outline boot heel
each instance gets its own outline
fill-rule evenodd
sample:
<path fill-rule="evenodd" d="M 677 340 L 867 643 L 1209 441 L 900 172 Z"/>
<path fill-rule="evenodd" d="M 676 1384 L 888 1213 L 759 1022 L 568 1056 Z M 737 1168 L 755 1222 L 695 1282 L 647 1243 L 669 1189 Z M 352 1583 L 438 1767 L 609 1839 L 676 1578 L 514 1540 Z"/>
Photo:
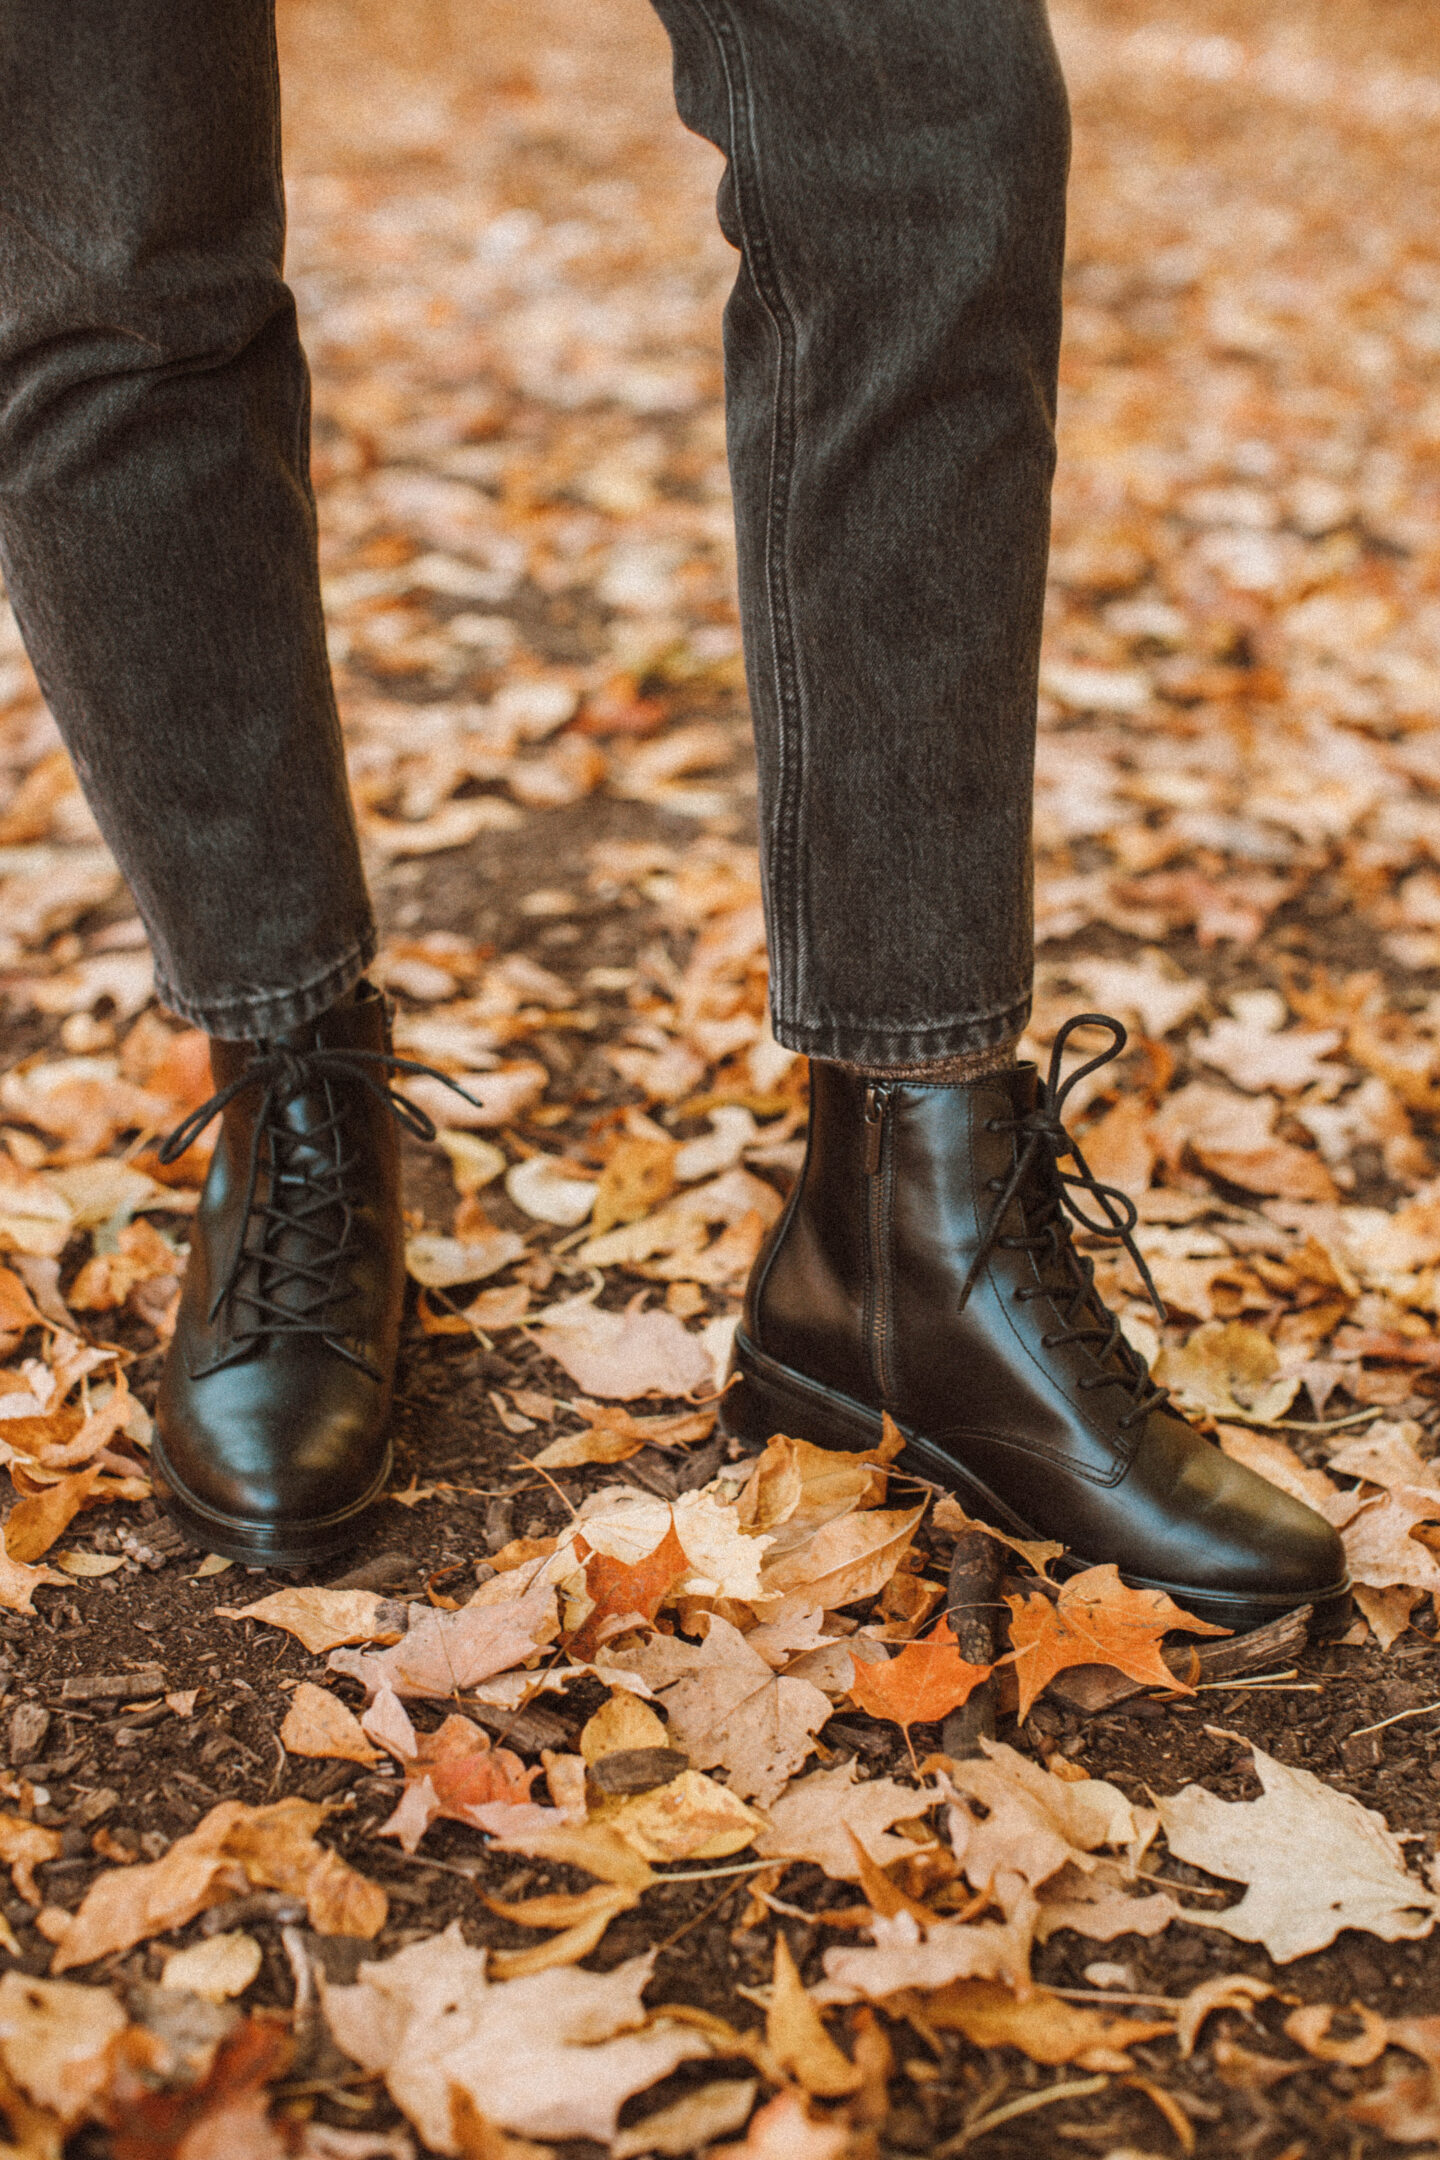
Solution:
<path fill-rule="evenodd" d="M 777 1434 L 847 1451 L 860 1451 L 875 1445 L 882 1433 L 881 1416 L 822 1386 L 804 1381 L 757 1350 L 743 1335 L 737 1334 L 730 1364 L 730 1383 L 720 1408 L 720 1430 L 753 1448 L 762 1448 Z"/>

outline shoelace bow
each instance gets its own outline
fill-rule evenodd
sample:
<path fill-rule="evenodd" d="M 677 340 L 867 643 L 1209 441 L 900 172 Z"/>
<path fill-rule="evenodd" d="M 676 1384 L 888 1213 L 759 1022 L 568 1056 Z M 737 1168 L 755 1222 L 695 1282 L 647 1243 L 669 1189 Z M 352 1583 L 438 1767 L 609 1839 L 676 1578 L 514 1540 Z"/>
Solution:
<path fill-rule="evenodd" d="M 1118 1057 L 1127 1045 L 1127 1029 L 1111 1016 L 1088 1012 L 1067 1019 L 1054 1040 L 1047 1078 L 1040 1084 L 1036 1107 L 1024 1117 L 987 1120 L 987 1129 L 1024 1135 L 1008 1180 L 991 1180 L 990 1188 L 999 1194 L 959 1294 L 962 1311 L 992 1251 L 1025 1250 L 1052 1261 L 1070 1276 L 1070 1287 L 1024 1286 L 1017 1294 L 1022 1301 L 1045 1295 L 1064 1307 L 1062 1331 L 1044 1337 L 1044 1348 L 1091 1342 L 1099 1371 L 1078 1381 L 1083 1390 L 1119 1385 L 1131 1394 L 1132 1406 L 1118 1421 L 1124 1429 L 1167 1402 L 1169 1392 L 1152 1381 L 1145 1361 L 1126 1339 L 1119 1321 L 1104 1305 L 1095 1286 L 1093 1263 L 1075 1250 L 1068 1216 L 1091 1233 L 1120 1243 L 1129 1252 L 1162 1323 L 1168 1315 L 1134 1235 L 1140 1217 L 1129 1194 L 1098 1179 L 1061 1119 L 1067 1097 L 1081 1079 Z M 1072 1033 L 1088 1026 L 1108 1030 L 1111 1045 L 1060 1080 L 1063 1057 Z M 1051 1188 L 1036 1201 L 1026 1198 L 1026 1217 L 1034 1226 L 1025 1236 L 1001 1235 L 1002 1221 L 1038 1166 Z M 1074 1196 L 1077 1188 L 1096 1201 L 1105 1219 L 1096 1221 Z M 1074 1160 L 1073 1172 L 1058 1167 L 1064 1157 Z"/>
<path fill-rule="evenodd" d="M 434 1121 L 417 1103 L 378 1081 L 373 1072 L 419 1074 L 438 1080 L 473 1106 L 475 1099 L 455 1081 L 431 1066 L 387 1052 L 338 1047 L 301 1050 L 283 1044 L 253 1060 L 240 1075 L 191 1112 L 165 1140 L 158 1151 L 161 1164 L 173 1163 L 238 1096 L 256 1087 L 263 1091 L 254 1123 L 238 1240 L 207 1314 L 212 1323 L 225 1305 L 249 1307 L 254 1316 L 250 1324 L 229 1329 L 226 1361 L 264 1337 L 317 1334 L 350 1361 L 373 1373 L 373 1367 L 333 1332 L 327 1314 L 350 1293 L 342 1275 L 354 1217 L 346 1182 L 355 1162 L 343 1153 L 343 1121 L 338 1109 L 302 1135 L 285 1124 L 279 1113 L 330 1075 L 343 1076 L 364 1087 L 413 1136 L 429 1142 L 437 1136 Z M 300 1231 L 316 1247 L 313 1260 L 274 1250 L 272 1233 Z M 262 1153 L 268 1141 L 270 1175 L 268 1197 L 257 1205 Z M 256 1214 L 263 1224 L 258 1246 L 249 1243 L 249 1225 Z M 279 1293 L 308 1288 L 310 1295 L 294 1303 L 282 1302 Z M 250 1265 L 256 1270 L 253 1287 L 241 1280 Z M 340 1228 L 331 1226 L 338 1210 Z"/>

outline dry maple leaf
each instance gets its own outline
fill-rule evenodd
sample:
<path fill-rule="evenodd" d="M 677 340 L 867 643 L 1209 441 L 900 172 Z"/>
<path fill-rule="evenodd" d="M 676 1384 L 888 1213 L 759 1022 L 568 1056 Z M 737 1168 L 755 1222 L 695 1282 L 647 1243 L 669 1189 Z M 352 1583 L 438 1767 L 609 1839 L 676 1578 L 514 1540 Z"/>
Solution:
<path fill-rule="evenodd" d="M 666 1784 L 626 1799 L 596 1816 L 648 1862 L 727 1858 L 746 1849 L 765 1826 L 765 1817 L 746 1805 L 737 1795 L 699 1771 L 685 1770 Z"/>
<path fill-rule="evenodd" d="M 592 1603 L 582 1623 L 563 1639 L 570 1655 L 579 1660 L 592 1659 L 606 1632 L 614 1633 L 625 1619 L 651 1621 L 671 1591 L 691 1566 L 672 1519 L 657 1546 L 634 1564 L 591 1548 L 582 1534 L 575 1547 L 583 1565 L 587 1595 Z"/>
<path fill-rule="evenodd" d="M 1238 1321 L 1211 1321 L 1197 1328 L 1181 1348 L 1167 1347 L 1156 1361 L 1155 1378 L 1172 1391 L 1181 1405 L 1188 1410 L 1236 1422 L 1268 1425 L 1287 1414 L 1301 1383 L 1298 1375 L 1281 1373 L 1276 1346 L 1259 1329 Z"/>
<path fill-rule="evenodd" d="M 618 2133 L 612 2143 L 613 2160 L 640 2160 L 641 2155 L 662 2154 L 678 2160 L 713 2147 L 715 2140 L 743 2127 L 751 2113 L 758 2085 L 755 2079 L 740 2080 L 733 2078 L 714 2079 Z"/>
<path fill-rule="evenodd" d="M 873 1862 L 882 1868 L 913 1849 L 908 1840 L 888 1834 L 893 1823 L 922 1816 L 940 1796 L 941 1788 L 904 1785 L 889 1777 L 858 1781 L 853 1757 L 829 1770 L 819 1770 L 794 1782 L 768 1807 L 769 1824 L 756 1839 L 755 1849 L 762 1857 L 813 1862 L 834 1880 L 858 1881 L 860 1874 L 852 1837 Z"/>
<path fill-rule="evenodd" d="M 731 1623 L 715 1616 L 690 1672 L 661 1695 L 674 1742 L 698 1769 L 723 1766 L 733 1790 L 763 1806 L 773 1799 L 809 1753 L 812 1738 L 830 1715 L 829 1699 L 809 1682 L 775 1674 Z"/>
<path fill-rule="evenodd" d="M 1064 1584 L 1054 1605 L 1041 1593 L 1005 1597 L 1012 1614 L 1010 1635 L 1019 1688 L 1019 1714 L 1022 1719 L 1058 1672 L 1075 1665 L 1100 1664 L 1114 1667 L 1141 1684 L 1173 1689 L 1181 1686 L 1159 1654 L 1163 1636 L 1172 1629 L 1209 1635 L 1227 1635 L 1231 1630 L 1189 1616 L 1162 1591 L 1133 1589 L 1123 1584 L 1114 1563 L 1081 1571 Z"/>
<path fill-rule="evenodd" d="M 329 1668 L 359 1679 L 371 1695 L 388 1685 L 398 1696 L 445 1698 L 523 1663 L 559 1632 L 554 1588 L 538 1576 L 526 1581 L 522 1570 L 485 1586 L 479 1596 L 455 1612 L 415 1607 L 409 1632 L 393 1647 L 378 1653 L 341 1649 L 330 1652 Z M 510 1594 L 497 1599 L 486 1598 L 485 1592 L 499 1588 Z"/>
<path fill-rule="evenodd" d="M 852 1512 L 823 1522 L 813 1535 L 772 1561 L 768 1556 L 762 1572 L 763 1589 L 772 1596 L 799 1592 L 828 1611 L 873 1597 L 884 1587 L 908 1551 L 925 1510 L 924 1501 L 913 1510 Z"/>
<path fill-rule="evenodd" d="M 87 1963 L 184 1924 L 211 1905 L 250 1887 L 284 1890 L 306 1899 L 311 1923 L 318 1933 L 373 1937 L 384 1923 L 388 1903 L 383 1892 L 314 1840 L 313 1832 L 327 1812 L 324 1805 L 292 1798 L 258 1809 L 230 1800 L 212 1809 L 190 1834 L 177 1840 L 160 1861 L 113 1869 L 93 1881 L 58 1946 L 52 1970 L 58 1972 Z"/>
<path fill-rule="evenodd" d="M 534 1339 L 545 1354 L 554 1359 L 587 1394 L 610 1399 L 629 1400 L 652 1393 L 675 1399 L 715 1385 L 714 1364 L 700 1336 L 690 1333 L 671 1311 L 643 1309 L 643 1291 L 620 1313 L 602 1309 L 585 1297 L 574 1297 L 540 1312 Z"/>
<path fill-rule="evenodd" d="M 215 1607 L 215 1616 L 230 1619 L 254 1619 L 285 1630 L 298 1638 L 313 1656 L 345 1644 L 396 1640 L 403 1629 L 404 1611 L 372 1591 L 295 1587 L 275 1592 L 244 1608 Z"/>
<path fill-rule="evenodd" d="M 321 1983 L 327 2022 L 338 2045 L 366 2069 L 383 2077 L 391 2096 L 431 2149 L 452 2156 L 460 2151 L 452 2135 L 452 2087 L 466 2092 L 487 2119 L 519 2134 L 553 2140 L 590 2137 L 608 2145 L 623 2101 L 669 2074 L 681 2062 L 710 2052 L 700 2033 L 650 2018 L 641 1996 L 653 1968 L 653 1954 L 630 1959 L 605 1975 L 565 1968 L 497 1984 L 488 1981 L 486 1952 L 467 1947 L 455 1922 L 443 1934 L 412 1945 L 383 1963 L 363 1965 L 352 1988 Z"/>
<path fill-rule="evenodd" d="M 357 1718 L 336 1695 L 307 1681 L 295 1689 L 279 1733 L 281 1744 L 288 1753 L 306 1757 L 346 1760 L 369 1764 L 380 1759 L 379 1750 L 370 1744 Z"/>
<path fill-rule="evenodd" d="M 882 2001 L 904 1990 L 941 1988 L 958 1979 L 1004 1980 L 1017 1989 L 1028 1986 L 1035 1913 L 1034 1899 L 1017 1901 L 1013 1912 L 1001 1923 L 986 1921 L 969 1924 L 940 1920 L 923 1927 L 909 1910 L 873 1918 L 874 1947 L 841 1947 L 824 1952 L 828 1999 Z"/>
<path fill-rule="evenodd" d="M 1440 1896 L 1407 1869 L 1403 1849 L 1380 1815 L 1303 1770 L 1282 1764 L 1250 1742 L 1263 1793 L 1255 1802 L 1228 1802 L 1194 1784 L 1171 1798 L 1156 1801 L 1171 1854 L 1216 1876 L 1249 1886 L 1241 1902 L 1220 1912 L 1186 1908 L 1186 1921 L 1219 1929 L 1243 1941 L 1260 1942 L 1280 1964 L 1325 1947 L 1346 1927 L 1360 1928 L 1389 1941 L 1427 1937 L 1440 1913 Z"/>
<path fill-rule="evenodd" d="M 1417 1592 L 1440 1591 L 1440 1556 L 1415 1534 L 1423 1528 L 1430 1532 L 1440 1520 L 1440 1492 L 1433 1487 L 1399 1486 L 1386 1491 L 1371 1505 L 1363 1508 L 1341 1531 L 1352 1576 L 1357 1583 L 1376 1590 L 1400 1585 Z"/>
<path fill-rule="evenodd" d="M 19 1500 L 4 1523 L 4 1549 L 11 1560 L 30 1565 L 41 1559 L 84 1506 L 103 1473 L 103 1464 L 95 1463 Z"/>
<path fill-rule="evenodd" d="M 966 1701 L 976 1686 L 988 1678 L 993 1667 L 971 1665 L 961 1658 L 949 1617 L 944 1617 L 928 1638 L 907 1643 L 899 1654 L 883 1663 L 857 1662 L 849 1692 L 855 1702 L 871 1715 L 898 1723 L 906 1730 L 915 1723 L 934 1723 Z"/>
<path fill-rule="evenodd" d="M 404 1789 L 392 1815 L 376 1834 L 396 1837 L 407 1852 L 414 1852 L 426 1829 L 438 1818 L 457 1820 L 494 1833 L 544 1826 L 531 1819 L 548 1813 L 530 1805 L 530 1790 L 539 1768 L 527 1768 L 516 1754 L 491 1742 L 489 1735 L 467 1718 L 451 1714 L 433 1734 L 416 1735 L 413 1753 L 406 1762 Z M 524 1822 L 512 1820 L 516 1808 L 527 1811 Z"/>

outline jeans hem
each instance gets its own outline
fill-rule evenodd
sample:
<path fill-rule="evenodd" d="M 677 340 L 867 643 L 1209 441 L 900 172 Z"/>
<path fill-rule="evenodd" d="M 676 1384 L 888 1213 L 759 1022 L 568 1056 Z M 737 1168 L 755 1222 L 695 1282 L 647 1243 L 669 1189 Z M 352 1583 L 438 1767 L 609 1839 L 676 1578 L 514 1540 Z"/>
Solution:
<path fill-rule="evenodd" d="M 906 1029 L 844 1023 L 800 1024 L 775 1016 L 772 1021 L 774 1036 L 785 1047 L 811 1057 L 838 1062 L 884 1067 L 904 1065 L 981 1052 L 1019 1037 L 1030 1017 L 1033 994 L 1029 991 L 997 1011 Z"/>
<path fill-rule="evenodd" d="M 318 1017 L 358 982 L 374 958 L 379 944 L 373 927 L 339 959 L 296 989 L 211 1001 L 188 999 L 156 975 L 155 993 L 160 1002 L 179 1017 L 220 1039 L 253 1041 L 287 1031 Z"/>

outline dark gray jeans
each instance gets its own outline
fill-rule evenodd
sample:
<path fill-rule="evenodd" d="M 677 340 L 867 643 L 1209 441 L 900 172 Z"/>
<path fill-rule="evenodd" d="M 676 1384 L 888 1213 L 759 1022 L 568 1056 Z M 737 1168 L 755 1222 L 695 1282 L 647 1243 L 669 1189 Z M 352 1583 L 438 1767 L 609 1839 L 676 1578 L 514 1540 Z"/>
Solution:
<path fill-rule="evenodd" d="M 673 43 L 680 115 L 726 154 L 720 218 L 742 261 L 725 320 L 727 404 L 746 654 L 756 726 L 775 1032 L 807 1053 L 883 1064 L 960 1053 L 1002 1041 L 1024 1022 L 1031 976 L 1030 833 L 1035 684 L 1048 525 L 1068 123 L 1042 0 L 655 0 Z M 315 1014 L 362 973 L 375 947 L 326 659 L 308 468 L 308 380 L 282 264 L 283 220 L 272 0 L 0 0 L 0 564 L 32 658 L 89 798 L 150 931 L 165 1003 L 215 1035 L 271 1033 Z"/>

